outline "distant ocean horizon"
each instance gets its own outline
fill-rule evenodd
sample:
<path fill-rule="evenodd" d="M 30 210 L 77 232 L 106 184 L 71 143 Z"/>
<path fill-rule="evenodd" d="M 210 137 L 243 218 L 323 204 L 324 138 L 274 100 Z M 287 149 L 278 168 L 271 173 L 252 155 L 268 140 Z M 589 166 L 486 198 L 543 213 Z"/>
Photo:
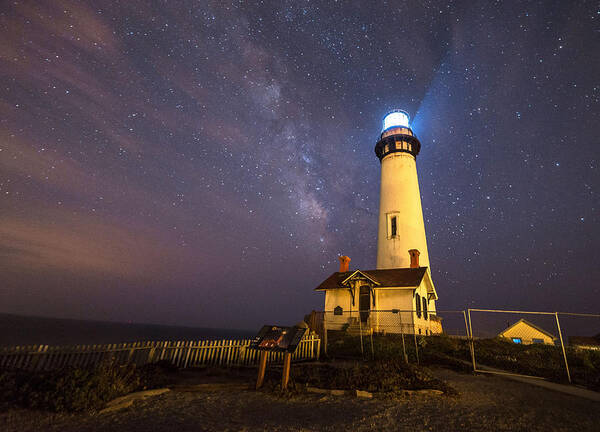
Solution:
<path fill-rule="evenodd" d="M 146 341 L 175 341 L 229 339 L 243 339 L 252 338 L 256 332 L 251 330 L 209 328 L 152 324 L 128 323 L 29 316 L 0 313 L 0 346 L 39 345 L 78 345 L 101 344 Z"/>

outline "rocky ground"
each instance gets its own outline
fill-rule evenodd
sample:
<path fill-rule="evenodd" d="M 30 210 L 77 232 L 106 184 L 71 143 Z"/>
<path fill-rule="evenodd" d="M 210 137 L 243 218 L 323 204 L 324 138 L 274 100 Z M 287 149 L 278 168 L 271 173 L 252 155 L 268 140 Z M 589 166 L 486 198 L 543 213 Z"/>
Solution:
<path fill-rule="evenodd" d="M 170 431 L 388 431 L 393 430 L 430 431 L 597 431 L 600 418 L 600 404 L 587 400 L 495 376 L 462 374 L 440 368 L 433 372 L 457 390 L 461 395 L 453 396 L 413 395 L 409 396 L 363 399 L 347 396 L 324 396 L 316 394 L 300 393 L 284 396 L 271 392 L 250 390 L 248 384 L 254 371 L 235 375 L 207 376 L 192 372 L 179 373 L 178 382 L 170 392 L 138 401 L 128 408 L 116 412 L 68 415 L 26 410 L 13 410 L 0 414 L 0 431 L 21 431 Z"/>

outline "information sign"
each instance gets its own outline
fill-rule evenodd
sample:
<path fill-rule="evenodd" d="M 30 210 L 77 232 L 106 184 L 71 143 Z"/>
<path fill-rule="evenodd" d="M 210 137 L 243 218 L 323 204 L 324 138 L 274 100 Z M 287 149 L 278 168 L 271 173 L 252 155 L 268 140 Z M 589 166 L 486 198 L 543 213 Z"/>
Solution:
<path fill-rule="evenodd" d="M 270 325 L 264 325 L 261 329 L 248 348 L 266 351 L 283 352 L 293 353 L 297 348 L 307 328 L 295 327 L 285 327 Z"/>

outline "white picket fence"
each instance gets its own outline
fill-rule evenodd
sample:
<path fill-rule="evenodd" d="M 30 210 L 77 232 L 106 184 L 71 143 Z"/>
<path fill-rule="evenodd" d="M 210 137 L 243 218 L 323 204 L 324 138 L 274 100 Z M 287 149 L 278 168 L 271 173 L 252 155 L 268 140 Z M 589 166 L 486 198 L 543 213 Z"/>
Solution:
<path fill-rule="evenodd" d="M 248 348 L 252 339 L 239 340 L 164 341 L 154 342 L 138 342 L 117 344 L 62 346 L 34 345 L 30 346 L 0 347 L 0 369 L 52 370 L 67 366 L 82 367 L 92 367 L 105 362 L 112 362 L 118 364 L 132 363 L 139 365 L 165 360 L 181 368 L 185 368 L 209 365 L 234 366 L 245 366 L 257 364 L 260 352 Z M 319 360 L 320 340 L 317 334 L 311 333 L 304 336 L 292 357 L 292 361 L 309 360 Z M 284 353 L 269 352 L 267 361 L 271 363 L 282 362 Z"/>

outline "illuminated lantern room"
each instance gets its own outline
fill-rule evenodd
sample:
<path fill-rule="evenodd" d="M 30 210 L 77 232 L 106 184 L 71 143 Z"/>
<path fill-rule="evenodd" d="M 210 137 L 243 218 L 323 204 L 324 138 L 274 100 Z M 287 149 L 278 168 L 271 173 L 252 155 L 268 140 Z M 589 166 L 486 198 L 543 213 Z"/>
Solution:
<path fill-rule="evenodd" d="M 409 121 L 409 115 L 405 111 L 399 110 L 395 110 L 385 115 L 383 122 L 383 131 L 384 131 L 393 127 L 403 127 L 410 128 Z"/>
<path fill-rule="evenodd" d="M 393 110 L 384 117 L 383 124 L 383 129 L 381 133 L 380 138 L 375 147 L 375 153 L 381 161 L 386 156 L 392 153 L 401 152 L 409 153 L 416 157 L 420 151 L 421 145 L 419 141 L 410 128 L 410 118 L 407 112 L 400 110 Z"/>

